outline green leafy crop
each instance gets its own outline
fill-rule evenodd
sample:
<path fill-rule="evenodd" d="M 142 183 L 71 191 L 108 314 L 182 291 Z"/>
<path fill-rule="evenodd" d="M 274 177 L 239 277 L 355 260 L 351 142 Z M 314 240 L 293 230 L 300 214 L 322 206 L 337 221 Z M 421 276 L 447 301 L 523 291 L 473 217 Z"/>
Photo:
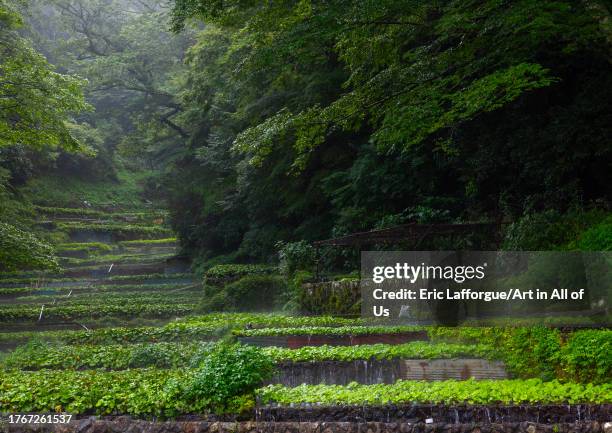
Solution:
<path fill-rule="evenodd" d="M 477 380 L 458 381 L 452 380 L 437 382 L 415 381 L 399 381 L 392 385 L 361 385 L 354 383 L 347 386 L 327 385 L 303 385 L 293 388 L 288 388 L 278 385 L 271 385 L 259 391 L 262 402 L 274 402 L 286 405 L 294 403 L 319 403 L 325 405 L 347 404 L 352 405 L 375 405 L 396 403 L 491 404 L 504 403 L 516 404 L 527 403 L 531 404 L 590 403 L 608 403 L 612 401 L 612 384 L 592 385 L 579 385 L 574 383 L 544 382 L 538 379 L 527 380 Z"/>
<path fill-rule="evenodd" d="M 261 349 L 251 346 L 236 344 L 220 344 L 212 351 L 204 355 L 199 361 L 199 366 L 190 384 L 187 388 L 187 395 L 193 400 L 205 402 L 219 412 L 242 410 L 258 386 L 272 375 L 274 367 L 272 358 L 265 354 Z M 236 401 L 240 402 L 241 407 L 235 407 Z M 255 401 L 251 399 L 251 404 Z"/>

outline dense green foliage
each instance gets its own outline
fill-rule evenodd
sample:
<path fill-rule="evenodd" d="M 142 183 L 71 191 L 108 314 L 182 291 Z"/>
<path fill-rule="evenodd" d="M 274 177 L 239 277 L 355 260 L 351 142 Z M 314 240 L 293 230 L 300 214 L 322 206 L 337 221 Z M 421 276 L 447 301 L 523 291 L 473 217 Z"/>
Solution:
<path fill-rule="evenodd" d="M 283 328 L 265 328 L 237 330 L 233 334 L 240 336 L 273 336 L 296 335 L 359 335 L 386 334 L 407 333 L 424 330 L 425 328 L 421 326 L 338 326 L 332 327 L 310 326 L 301 326 L 296 323 L 294 326 Z"/>
<path fill-rule="evenodd" d="M 164 274 L 154 273 L 152 274 L 117 275 L 104 278 L 104 282 L 111 284 L 128 282 L 132 280 L 135 281 L 146 282 L 161 279 L 182 279 L 189 278 L 191 274 L 182 273 Z M 25 284 L 36 285 L 40 285 L 40 283 L 56 283 L 67 282 L 82 281 L 82 278 L 68 277 L 51 277 L 47 278 L 35 277 L 23 277 L 21 278 L 3 278 L 0 284 L 5 285 L 20 285 Z"/>
<path fill-rule="evenodd" d="M 575 380 L 583 382 L 603 383 L 609 382 L 612 375 L 612 358 L 610 354 L 612 350 L 612 330 L 586 330 L 573 333 L 569 338 L 562 350 L 562 366 L 566 375 Z"/>
<path fill-rule="evenodd" d="M 175 0 L 174 21 L 175 30 L 195 21 L 207 23 L 187 55 L 187 82 L 182 94 L 189 145 L 175 165 L 182 178 L 168 179 L 174 224 L 185 246 L 206 260 L 219 255 L 226 260 L 268 260 L 274 255 L 278 240 L 293 241 L 285 256 L 302 251 L 300 242 L 408 222 L 427 222 L 514 219 L 551 210 L 561 215 L 573 207 L 605 207 L 609 190 L 608 173 L 611 91 L 608 33 L 600 15 L 584 3 L 564 0 L 498 2 L 493 0 L 451 1 L 282 1 L 278 2 Z M 474 235 L 448 241 L 430 238 L 420 248 L 490 248 L 492 239 Z M 541 231 L 520 245 L 570 243 L 573 230 L 559 238 Z M 343 266 L 352 258 L 333 253 L 325 264 Z M 599 247 L 601 242 L 580 248 Z"/>
<path fill-rule="evenodd" d="M 195 401 L 186 396 L 184 385 L 190 382 L 192 370 L 166 370 L 144 369 L 115 372 L 91 371 L 77 372 L 71 371 L 10 372 L 0 377 L 0 406 L 11 412 L 47 412 L 64 411 L 75 414 L 128 414 L 138 416 L 150 415 L 168 417 L 186 413 L 204 413 L 212 409 L 207 400 Z M 459 403 L 468 402 L 485 404 L 500 403 L 609 403 L 612 398 L 612 391 L 610 385 L 589 386 L 551 382 L 545 383 L 534 379 L 525 381 L 447 381 L 434 383 L 401 381 L 393 385 L 350 385 L 346 387 L 325 385 L 305 386 L 289 389 L 278 386 L 271 386 L 257 390 L 258 396 L 264 401 L 274 401 L 284 404 L 307 402 L 368 404 L 395 403 Z M 244 399 L 238 399 L 232 407 L 243 408 Z"/>
<path fill-rule="evenodd" d="M 583 330 L 572 332 L 565 342 L 557 329 L 540 326 L 530 327 L 468 327 L 448 328 L 440 327 L 427 329 L 432 341 L 462 342 L 468 344 L 484 344 L 497 349 L 500 357 L 505 363 L 510 372 L 519 377 L 540 377 L 548 380 L 553 378 L 598 383 L 608 382 L 612 371 L 612 361 L 609 355 L 609 348 L 612 343 L 612 332 L 606 329 L 598 330 Z"/>
<path fill-rule="evenodd" d="M 52 247 L 46 243 L 37 238 L 33 235 L 18 228 L 0 221 L 0 271 L 14 271 L 20 269 L 43 269 L 58 270 L 59 266 Z"/>
<path fill-rule="evenodd" d="M 31 172 L 31 162 L 27 153 L 39 151 L 51 153 L 64 149 L 73 152 L 90 154 L 94 152 L 74 131 L 78 126 L 73 117 L 90 107 L 84 100 L 83 91 L 86 81 L 73 75 L 59 73 L 24 35 L 24 19 L 18 8 L 22 3 L 9 0 L 1 0 L 0 5 L 0 239 L 0 270 L 23 268 L 57 268 L 51 248 L 31 232 L 31 214 L 25 210 L 29 207 L 15 191 L 13 187 Z"/>
<path fill-rule="evenodd" d="M 399 358 L 404 359 L 444 359 L 465 357 L 474 358 L 492 358 L 496 356 L 493 348 L 483 345 L 473 345 L 446 343 L 413 342 L 403 344 L 391 345 L 383 344 L 348 346 L 305 346 L 299 349 L 271 348 L 265 349 L 268 354 L 278 361 L 305 362 L 313 362 L 325 360 L 342 361 L 350 361 L 375 359 L 379 360 Z"/>
<path fill-rule="evenodd" d="M 448 237 L 434 235 L 383 246 L 389 249 L 485 250 L 499 248 L 526 250 L 611 250 L 612 237 L 609 172 L 612 92 L 610 2 L 559 0 L 378 0 L 279 0 L 274 2 L 189 0 L 0 0 L 0 296 L 0 323 L 28 331 L 0 332 L 1 348 L 31 342 L 1 357 L 0 408 L 13 412 L 68 412 L 76 414 L 128 414 L 153 417 L 244 411 L 258 402 L 340 404 L 433 403 L 471 404 L 611 403 L 612 331 L 595 329 L 572 332 L 521 321 L 494 327 L 385 326 L 354 317 L 361 307 L 356 283 L 329 292 L 302 286 L 326 274 L 351 279 L 358 263 L 358 250 L 315 247 L 311 241 L 408 223 L 498 222 L 497 230 Z M 502 360 L 513 377 L 530 380 L 416 382 L 400 381 L 392 385 L 258 387 L 273 374 L 274 363 L 466 356 Z M 426 340 L 403 344 L 285 348 L 258 348 L 235 342 L 268 337 L 321 336 L 348 338 L 399 333 Z M 183 267 L 182 257 L 196 258 L 191 274 L 130 275 L 153 269 L 168 273 Z M 84 329 L 40 331 L 35 323 L 69 322 Z M 331 316 L 313 317 L 251 313 L 254 311 L 310 311 Z M 595 320 L 608 318 L 606 297 L 583 302 L 601 311 Z M 183 249 L 177 260 L 165 260 L 174 255 L 177 240 Z M 196 311 L 241 311 L 195 316 Z M 591 282 L 605 295 L 604 280 Z M 596 268 L 611 265 L 604 259 L 590 265 Z"/>
<path fill-rule="evenodd" d="M 178 301 L 183 303 L 151 302 L 139 295 L 136 299 L 120 299 L 113 302 L 106 300 L 94 305 L 89 302 L 75 305 L 45 305 L 44 309 L 39 305 L 20 305 L 0 307 L 0 322 L 37 321 L 41 315 L 47 320 L 59 320 L 72 321 L 85 318 L 121 317 L 128 318 L 136 316 L 143 317 L 170 317 L 186 315 L 195 311 L 196 303 L 188 303 L 189 299 L 183 301 L 179 299 Z"/>
<path fill-rule="evenodd" d="M 366 385 L 350 384 L 346 387 L 334 385 L 303 385 L 293 388 L 287 388 L 277 385 L 271 385 L 261 390 L 260 395 L 264 402 L 276 402 L 281 404 L 302 403 L 320 403 L 325 405 L 346 404 L 360 405 L 364 404 L 407 403 L 436 403 L 455 404 L 459 403 L 480 404 L 511 403 L 515 404 L 526 403 L 563 403 L 608 402 L 612 401 L 612 387 L 609 383 L 597 386 L 568 383 L 564 384 L 556 381 L 546 382 L 537 379 L 523 380 L 444 381 L 440 382 L 399 381 L 392 385 Z"/>
<path fill-rule="evenodd" d="M 202 296 L 200 290 L 181 290 L 179 297 L 176 292 L 165 290 L 151 290 L 146 293 L 142 291 L 99 291 L 96 287 L 96 291 L 92 292 L 91 290 L 78 292 L 71 289 L 72 293 L 68 296 L 70 292 L 62 294 L 52 293 L 51 296 L 48 294 L 44 294 L 25 296 L 20 296 L 14 300 L 20 304 L 39 303 L 44 303 L 55 299 L 56 303 L 60 303 L 64 306 L 71 305 L 89 305 L 93 307 L 98 305 L 124 302 L 128 303 L 142 301 L 146 295 L 146 301 L 152 304 L 161 303 L 171 304 L 186 303 L 192 302 Z"/>
<path fill-rule="evenodd" d="M 230 329 L 243 328 L 249 325 L 257 327 L 282 327 L 303 326 L 331 327 L 355 325 L 362 325 L 364 320 L 340 318 L 329 316 L 305 317 L 295 317 L 283 315 L 244 313 L 218 313 L 204 316 L 193 316 L 174 321 L 159 327 L 137 327 L 125 328 L 119 327 L 93 330 L 35 331 L 0 333 L 0 342 L 25 341 L 34 338 L 71 344 L 105 344 L 174 341 L 189 341 L 207 339 L 223 335 Z"/>
<path fill-rule="evenodd" d="M 136 293 L 141 293 L 145 292 L 150 293 L 154 297 L 164 292 L 169 292 L 172 297 L 172 292 L 195 286 L 194 284 L 169 282 L 169 283 L 110 285 L 96 285 L 96 293 L 91 293 L 91 286 L 87 285 L 79 286 L 57 287 L 18 287 L 0 288 L 0 295 L 7 295 L 16 296 L 19 301 L 30 300 L 42 300 L 44 296 L 58 296 L 58 298 L 65 297 L 70 293 L 75 296 L 84 295 L 86 294 L 93 297 L 103 297 L 107 293 L 114 295 L 128 294 L 128 296 L 136 296 Z"/>
<path fill-rule="evenodd" d="M 44 370 L 39 372 L 17 372 L 3 374 L 0 380 L 0 406 L 5 410 L 12 412 L 49 412 L 64 411 L 75 414 L 110 414 L 119 413 L 135 415 L 173 416 L 181 413 L 198 411 L 204 409 L 181 398 L 182 391 L 179 385 L 180 381 L 186 381 L 191 372 L 187 370 L 168 370 L 146 369 L 116 372 L 90 371 L 81 372 Z"/>
<path fill-rule="evenodd" d="M 121 223 L 103 223 L 99 224 L 91 223 L 79 223 L 72 222 L 68 223 L 59 223 L 57 228 L 68 232 L 83 231 L 102 232 L 106 233 L 109 232 L 117 236 L 122 236 L 132 234 L 137 234 L 146 237 L 160 237 L 169 235 L 173 233 L 169 229 L 159 226 L 140 225 Z"/>
<path fill-rule="evenodd" d="M 264 265 L 242 264 L 224 264 L 222 265 L 216 265 L 207 270 L 204 275 L 204 283 L 207 284 L 215 285 L 221 282 L 226 282 L 240 278 L 249 275 L 262 275 L 273 273 L 276 269 L 276 267 Z"/>
<path fill-rule="evenodd" d="M 27 344 L 19 347 L 4 358 L 0 365 L 7 369 L 37 370 L 42 369 L 85 369 L 100 368 L 116 370 L 139 367 L 174 368 L 189 366 L 197 367 L 214 348 L 214 343 L 176 343 L 162 342 L 154 344 L 148 343 L 140 343 L 125 345 L 54 345 L 35 340 Z M 307 346 L 297 349 L 270 347 L 262 348 L 263 352 L 276 362 L 350 361 L 376 359 L 446 359 L 459 357 L 482 358 L 494 358 L 502 355 L 489 346 L 446 343 L 412 342 L 404 344 L 393 345 L 383 344 L 352 346 Z"/>
<path fill-rule="evenodd" d="M 131 368 L 153 367 L 158 368 L 174 368 L 187 366 L 192 356 L 198 351 L 202 351 L 207 343 L 186 343 L 182 344 L 162 342 L 154 344 L 148 343 L 141 343 L 129 345 L 77 345 L 69 346 L 51 345 L 36 340 L 17 348 L 2 360 L 1 365 L 7 369 L 37 370 L 44 369 L 70 369 L 79 370 L 99 368 L 114 370 L 121 370 Z"/>
<path fill-rule="evenodd" d="M 80 251 L 84 251 L 90 253 L 107 252 L 112 251 L 112 247 L 107 244 L 99 242 L 85 242 L 81 243 L 65 243 L 56 245 L 56 250 L 61 253 L 63 252 Z"/>
<path fill-rule="evenodd" d="M 286 282 L 282 277 L 269 275 L 249 275 L 241 278 L 224 286 L 222 289 L 218 290 L 205 289 L 207 297 L 200 306 L 201 311 L 258 311 L 273 310 L 276 306 L 275 301 L 286 290 Z"/>
<path fill-rule="evenodd" d="M 87 108 L 83 98 L 84 81 L 73 76 L 59 74 L 53 70 L 43 55 L 33 48 L 31 42 L 21 36 L 18 30 L 23 24 L 23 18 L 13 7 L 10 1 L 2 0 L 0 4 L 0 86 L 0 147 L 18 145 L 37 147 L 50 146 L 78 149 L 81 145 L 74 137 L 69 126 L 70 116 Z"/>
<path fill-rule="evenodd" d="M 221 335 L 228 326 L 222 321 L 231 317 L 263 323 L 266 319 L 253 315 L 214 315 L 201 318 L 200 325 L 187 326 L 179 322 L 160 328 L 139 328 L 99 330 L 92 333 L 80 333 L 72 331 L 41 333 L 38 337 L 77 345 L 46 343 L 39 339 L 20 347 L 2 360 L 1 364 L 4 369 L 38 370 L 43 369 L 84 369 L 101 368 L 115 370 L 152 367 L 161 368 L 197 367 L 207 362 L 211 363 L 193 392 L 199 401 L 206 400 L 218 410 L 225 404 L 205 393 L 213 386 L 213 378 L 225 371 L 227 381 L 248 379 L 236 378 L 231 371 L 243 371 L 229 361 L 235 358 L 248 357 L 267 366 L 267 361 L 287 362 L 348 361 L 375 359 L 443 359 L 461 357 L 471 357 L 502 360 L 513 375 L 524 378 L 541 377 L 549 380 L 555 378 L 566 383 L 608 383 L 612 368 L 609 351 L 612 340 L 612 333 L 608 330 L 588 330 L 572 333 L 565 343 L 561 343 L 558 332 L 539 327 L 510 329 L 490 328 L 428 328 L 430 335 L 436 339 L 444 338 L 456 341 L 476 339 L 479 343 L 414 342 L 396 345 L 381 344 L 353 346 L 309 346 L 298 349 L 269 347 L 253 353 L 242 346 L 234 353 L 235 346 L 225 344 L 195 343 L 194 339 Z M 252 398 L 247 396 L 236 400 L 228 395 L 222 399 L 244 407 L 252 405 Z M 354 334 L 362 332 L 361 328 L 327 328 L 331 335 L 349 330 Z M 264 371 L 254 367 L 255 371 L 245 370 L 246 377 L 258 377 Z M 294 329 L 286 328 L 287 333 L 303 334 L 303 328 Z M 275 320 L 279 326 L 291 326 L 280 317 Z M 386 332 L 398 331 L 387 327 Z M 329 318 L 320 318 L 321 323 Z M 220 382 L 218 386 L 229 386 Z M 314 331 L 323 332 L 320 327 Z"/>
<path fill-rule="evenodd" d="M 270 378 L 273 372 L 273 360 L 260 349 L 253 346 L 234 344 L 220 344 L 213 350 L 205 353 L 205 355 L 198 359 L 196 371 L 191 382 L 187 388 L 187 395 L 195 400 L 206 402 L 207 406 L 213 408 L 219 412 L 240 412 L 243 408 L 254 405 L 253 393 L 264 381 Z M 238 400 L 239 406 L 235 407 Z"/>
<path fill-rule="evenodd" d="M 612 220 L 608 213 L 596 210 L 586 212 L 574 210 L 565 214 L 560 213 L 554 210 L 538 213 L 528 214 L 511 224 L 506 233 L 504 247 L 509 250 L 524 250 L 528 251 L 549 250 L 573 250 L 596 251 L 610 251 L 609 238 L 610 231 L 609 227 Z"/>

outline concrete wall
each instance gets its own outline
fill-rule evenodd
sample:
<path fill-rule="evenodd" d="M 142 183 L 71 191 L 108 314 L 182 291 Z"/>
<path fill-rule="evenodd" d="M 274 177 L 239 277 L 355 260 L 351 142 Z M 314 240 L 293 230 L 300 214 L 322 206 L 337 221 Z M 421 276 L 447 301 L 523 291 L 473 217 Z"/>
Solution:
<path fill-rule="evenodd" d="M 302 384 L 332 384 L 345 385 L 351 382 L 355 382 L 363 384 L 394 383 L 399 379 L 422 380 L 434 381 L 451 379 L 464 380 L 471 378 L 480 379 L 503 379 L 508 377 L 503 362 L 480 359 L 438 359 L 434 360 L 414 359 L 373 360 L 300 362 L 278 364 L 277 372 L 269 383 L 278 383 L 292 387 Z"/>

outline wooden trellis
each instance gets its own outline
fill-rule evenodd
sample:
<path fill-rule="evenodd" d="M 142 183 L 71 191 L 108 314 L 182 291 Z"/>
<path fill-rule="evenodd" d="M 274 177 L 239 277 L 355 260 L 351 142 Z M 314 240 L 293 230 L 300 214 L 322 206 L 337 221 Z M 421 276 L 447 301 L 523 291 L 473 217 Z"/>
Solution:
<path fill-rule="evenodd" d="M 479 222 L 477 223 L 462 223 L 452 224 L 448 223 L 434 224 L 419 224 L 415 223 L 400 225 L 388 228 L 354 233 L 340 237 L 316 241 L 312 243 L 316 250 L 317 264 L 316 275 L 318 280 L 320 274 L 319 263 L 320 247 L 355 247 L 360 248 L 371 245 L 410 244 L 412 249 L 417 249 L 425 239 L 431 236 L 444 236 L 452 238 L 458 236 L 474 233 L 490 233 L 496 244 L 500 243 L 503 222 Z"/>
<path fill-rule="evenodd" d="M 450 237 L 472 233 L 487 231 L 495 235 L 500 232 L 501 223 L 485 222 L 481 223 L 439 224 L 408 224 L 396 226 L 389 228 L 355 233 L 340 237 L 316 241 L 312 244 L 316 247 L 329 246 L 359 246 L 379 244 L 400 243 L 411 243 L 416 246 L 420 245 L 423 240 L 430 236 L 450 236 Z"/>

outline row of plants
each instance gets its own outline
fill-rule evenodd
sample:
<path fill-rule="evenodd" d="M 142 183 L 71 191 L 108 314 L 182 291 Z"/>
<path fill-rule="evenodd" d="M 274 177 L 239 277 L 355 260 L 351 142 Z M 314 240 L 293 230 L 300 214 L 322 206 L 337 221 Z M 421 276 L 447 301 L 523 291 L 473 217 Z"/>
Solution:
<path fill-rule="evenodd" d="M 386 344 L 381 344 L 346 346 L 306 346 L 296 349 L 273 347 L 263 348 L 264 352 L 268 354 L 277 362 L 353 361 L 374 359 L 378 360 L 401 359 L 449 359 L 462 357 L 473 358 L 485 358 L 492 359 L 498 357 L 499 353 L 492 347 L 480 344 L 435 343 L 420 341 L 394 345 Z"/>
<path fill-rule="evenodd" d="M 25 305 L 5 306 L 0 307 L 0 322 L 38 321 L 41 315 L 46 320 L 57 320 L 72 321 L 84 318 L 121 317 L 148 317 L 163 318 L 175 316 L 183 316 L 194 312 L 197 304 L 180 303 L 176 304 L 164 303 L 148 303 L 140 297 L 138 301 L 118 302 L 114 304 L 104 303 L 96 305 L 94 309 L 89 303 L 73 305 L 45 305 L 44 309 L 40 306 Z"/>
<path fill-rule="evenodd" d="M 88 208 L 74 208 L 56 207 L 34 206 L 34 209 L 39 213 L 55 217 L 83 217 L 96 218 L 119 219 L 125 219 L 146 221 L 165 217 L 167 212 L 160 210 L 152 210 L 144 212 L 107 212 L 100 210 Z"/>
<path fill-rule="evenodd" d="M 123 246 L 116 246 L 99 242 L 87 242 L 83 243 L 73 243 L 61 244 L 56 247 L 56 254 L 62 259 L 68 262 L 78 262 L 74 259 L 87 260 L 101 260 L 102 257 L 108 260 L 114 260 L 123 259 L 127 256 L 150 254 L 174 253 L 176 250 L 176 245 L 168 243 L 145 245 Z M 112 255 L 113 259 L 107 258 Z"/>
<path fill-rule="evenodd" d="M 289 405 L 303 403 L 316 403 L 324 405 L 376 405 L 406 403 L 481 404 L 517 404 L 608 403 L 612 402 L 612 384 L 608 383 L 599 385 L 568 383 L 556 381 L 545 382 L 540 379 L 517 380 L 469 380 L 463 381 L 449 380 L 437 382 L 399 380 L 394 385 L 362 385 L 353 383 L 346 386 L 330 385 L 305 385 L 289 388 L 278 385 L 271 385 L 259 390 L 259 395 L 263 403 L 277 403 L 283 405 Z"/>
<path fill-rule="evenodd" d="M 100 328 L 93 330 L 68 330 L 8 332 L 0 333 L 0 344 L 14 343 L 24 343 L 33 339 L 38 339 L 43 341 L 74 345 L 82 345 L 86 344 L 99 345 L 121 344 L 147 342 L 153 343 L 162 342 L 204 340 L 223 335 L 225 330 L 209 324 L 195 325 L 188 325 L 172 322 L 166 325 L 158 327 L 154 326 L 126 327 Z"/>
<path fill-rule="evenodd" d="M 557 330 L 543 327 L 521 328 L 449 328 L 433 327 L 427 328 L 404 327 L 366 327 L 357 319 L 340 319 L 329 317 L 297 317 L 254 314 L 214 314 L 206 316 L 191 317 L 159 327 L 123 328 L 100 329 L 93 331 L 60 331 L 41 333 L 22 333 L 0 334 L 0 339 L 21 340 L 35 336 L 72 344 L 104 344 L 154 341 L 187 341 L 195 339 L 204 339 L 223 335 L 232 328 L 235 335 L 292 335 L 310 332 L 332 335 L 356 335 L 360 333 L 393 332 L 404 332 L 419 329 L 427 329 L 430 338 L 437 342 L 449 342 L 471 344 L 479 343 L 486 346 L 494 347 L 512 373 L 520 377 L 540 377 L 547 380 L 558 378 L 566 380 L 603 382 L 612 375 L 612 361 L 609 356 L 612 339 L 612 330 L 586 330 L 573 333 L 566 337 Z"/>
<path fill-rule="evenodd" d="M 0 287 L 10 287 L 16 285 L 25 285 L 40 286 L 44 284 L 65 283 L 63 282 L 89 281 L 80 277 L 61 277 L 51 274 L 38 274 L 38 276 L 3 278 L 0 281 Z M 131 281 L 164 280 L 173 279 L 181 279 L 192 278 L 194 274 L 188 273 L 149 273 L 149 274 L 115 275 L 90 281 L 104 284 L 107 283 Z"/>
<path fill-rule="evenodd" d="M 119 247 L 136 247 L 143 246 L 145 247 L 150 246 L 173 246 L 177 244 L 177 239 L 173 237 L 169 238 L 155 239 L 145 239 L 122 241 L 118 242 Z"/>
<path fill-rule="evenodd" d="M 575 316 L 560 315 L 541 317 L 495 317 L 465 320 L 461 325 L 463 327 L 522 327 L 543 326 L 560 328 L 579 327 L 605 327 L 612 323 L 612 314 L 607 314 L 603 311 L 588 315 L 573 315 Z"/>
<path fill-rule="evenodd" d="M 5 307 L 12 308 L 18 308 L 18 305 L 35 303 L 42 304 L 49 304 L 54 303 L 64 305 L 77 305 L 82 304 L 97 305 L 103 303 L 121 303 L 125 302 L 130 303 L 180 303 L 191 302 L 196 303 L 201 296 L 201 290 L 195 290 L 194 289 L 177 292 L 165 290 L 161 291 L 148 291 L 146 295 L 139 291 L 79 291 L 73 292 L 69 297 L 67 293 L 59 294 L 52 294 L 24 296 L 12 299 L 15 303 L 0 305 L 0 310 Z"/>
<path fill-rule="evenodd" d="M 557 378 L 566 380 L 602 382 L 612 377 L 612 359 L 609 355 L 612 351 L 612 330 L 607 329 L 579 331 L 564 335 L 559 329 L 542 326 L 520 327 L 419 327 L 351 326 L 347 327 L 325 328 L 319 327 L 247 329 L 235 330 L 234 335 L 243 336 L 322 335 L 357 335 L 381 333 L 396 333 L 416 331 L 426 329 L 429 337 L 432 341 L 472 344 L 478 343 L 497 348 L 509 371 L 517 377 L 539 377 L 545 380 Z"/>
<path fill-rule="evenodd" d="M 0 296 L 21 296 L 17 299 L 23 299 L 27 296 L 35 296 L 38 294 L 59 295 L 63 294 L 85 292 L 107 292 L 144 291 L 148 292 L 171 291 L 177 290 L 189 287 L 194 287 L 199 286 L 192 283 L 162 282 L 163 283 L 145 284 L 133 284 L 97 285 L 69 286 L 63 286 L 55 287 L 51 286 L 31 287 L 16 287 L 0 288 Z"/>
<path fill-rule="evenodd" d="M 113 250 L 113 246 L 112 245 L 100 242 L 84 242 L 80 243 L 62 243 L 55 246 L 56 251 L 60 256 L 64 252 L 79 252 L 81 251 L 89 253 L 102 253 L 109 252 Z"/>
<path fill-rule="evenodd" d="M 569 336 L 564 344 L 559 346 L 555 352 L 547 353 L 542 344 L 529 339 L 525 330 L 521 330 L 504 342 L 489 340 L 489 344 L 473 344 L 413 342 L 397 345 L 382 344 L 351 346 L 308 346 L 297 349 L 270 347 L 262 350 L 275 361 L 310 362 L 329 360 L 346 361 L 373 359 L 427 359 L 465 357 L 476 357 L 503 360 L 514 375 L 521 377 L 539 377 L 545 379 L 557 378 L 566 381 L 604 383 L 612 376 L 612 360 L 609 355 L 611 348 L 612 330 L 588 330 L 578 331 Z M 121 353 L 128 359 L 127 353 L 140 352 L 141 348 L 136 345 L 132 347 L 108 346 L 96 349 L 90 347 L 82 348 L 78 346 L 39 348 L 39 354 L 30 357 L 22 351 L 15 352 L 13 366 L 19 368 L 55 368 L 71 366 L 75 368 L 89 367 L 120 368 L 127 367 L 125 363 L 114 363 L 115 355 L 109 355 L 110 361 L 105 363 L 98 353 Z M 150 350 L 157 355 L 151 357 L 151 366 L 163 361 L 164 365 L 174 365 L 175 361 L 186 365 L 198 346 L 193 344 L 178 344 L 174 345 L 152 345 Z M 166 325 L 157 332 L 146 333 L 144 328 L 131 330 L 130 339 L 149 337 L 150 341 L 171 336 L 180 340 L 177 334 L 170 334 L 170 329 L 179 327 L 179 323 Z M 185 334 L 195 335 L 221 335 L 218 323 L 210 322 L 208 327 L 204 325 L 181 328 Z M 112 329 L 95 331 L 108 333 L 105 337 L 117 339 L 121 334 Z M 532 334 L 539 332 L 531 330 Z"/>
<path fill-rule="evenodd" d="M 38 370 L 43 369 L 84 369 L 101 368 L 113 370 L 142 367 L 175 368 L 198 364 L 197 359 L 215 348 L 215 343 L 142 343 L 127 345 L 54 345 L 35 340 L 16 349 L 5 357 L 0 364 L 6 369 Z M 261 348 L 262 352 L 268 356 L 275 362 L 295 362 L 350 361 L 376 359 L 447 359 L 461 357 L 493 358 L 498 355 L 494 349 L 483 345 L 472 345 L 441 343 L 412 342 L 399 345 L 382 344 L 351 346 L 309 346 L 297 349 L 271 347 Z"/>
<path fill-rule="evenodd" d="M 78 370 L 93 369 L 122 370 L 132 368 L 154 367 L 159 368 L 176 368 L 188 366 L 195 353 L 210 349 L 213 343 L 180 343 L 162 342 L 153 344 L 149 343 L 139 343 L 127 345 L 55 345 L 36 340 L 19 347 L 0 360 L 0 364 L 5 369 L 33 370 L 50 369 L 69 369 Z"/>
<path fill-rule="evenodd" d="M 272 375 L 274 369 L 272 360 L 255 347 L 223 344 L 216 347 L 199 358 L 193 369 L 141 369 L 105 372 L 99 370 L 77 371 L 45 370 L 38 372 L 9 372 L 0 377 L 0 407 L 11 412 L 32 412 L 65 411 L 75 414 L 129 414 L 139 416 L 173 417 L 182 414 L 207 413 L 238 413 L 254 407 L 256 390 L 261 383 Z"/>
<path fill-rule="evenodd" d="M 397 334 L 421 331 L 427 329 L 422 326 L 405 325 L 399 326 L 343 326 L 331 327 L 309 326 L 296 326 L 289 328 L 274 328 L 274 327 L 255 329 L 242 329 L 233 331 L 234 335 L 242 337 L 277 336 L 304 335 L 304 336 L 317 335 L 339 336 L 340 335 L 354 336 L 359 335 L 387 334 Z"/>
<path fill-rule="evenodd" d="M 185 318 L 181 322 L 187 324 L 197 324 L 217 322 L 232 326 L 234 328 L 247 328 L 257 329 L 274 327 L 280 329 L 300 327 L 324 327 L 329 329 L 334 327 L 365 325 L 367 320 L 359 318 L 349 318 L 329 316 L 294 316 L 283 314 L 261 313 L 253 313 L 243 312 L 241 313 L 213 313 L 204 315 Z"/>
<path fill-rule="evenodd" d="M 7 342 L 24 342 L 34 338 L 71 344 L 102 344 L 199 340 L 226 335 L 231 329 L 250 327 L 266 327 L 273 326 L 278 328 L 296 326 L 326 326 L 353 325 L 362 324 L 364 320 L 358 319 L 335 318 L 330 316 L 296 317 L 282 315 L 250 313 L 217 313 L 201 316 L 191 316 L 174 321 L 160 327 L 136 327 L 126 328 L 122 327 L 97 329 L 88 331 L 84 330 L 74 330 L 0 333 L 0 343 Z"/>
<path fill-rule="evenodd" d="M 0 377 L 0 407 L 9 412 L 67 412 L 78 415 L 89 414 L 127 414 L 135 416 L 173 417 L 183 414 L 218 412 L 239 412 L 254 408 L 255 397 L 265 404 L 271 402 L 287 405 L 310 403 L 325 405 L 374 405 L 410 403 L 453 404 L 555 404 L 579 403 L 606 404 L 612 402 L 612 384 L 584 385 L 571 383 L 545 382 L 538 379 L 491 381 L 459 381 L 449 380 L 440 382 L 400 381 L 391 385 L 365 385 L 351 384 L 347 386 L 321 385 L 310 386 L 304 385 L 293 388 L 272 385 L 259 389 L 255 388 L 274 370 L 269 361 L 249 347 L 211 354 L 198 369 L 141 369 L 109 372 L 97 370 L 77 371 L 44 370 L 39 372 L 9 372 Z M 236 365 L 247 359 L 251 360 L 246 368 L 236 369 Z"/>
<path fill-rule="evenodd" d="M 134 253 L 126 254 L 106 255 L 93 258 L 62 258 L 60 262 L 63 266 L 69 266 L 90 265 L 114 263 L 128 264 L 137 263 L 145 263 L 158 261 L 167 259 L 174 256 L 176 254 L 165 252 L 154 254 L 147 253 L 141 254 Z"/>
<path fill-rule="evenodd" d="M 164 283 L 146 284 L 119 284 L 78 286 L 47 287 L 10 287 L 0 288 L 0 295 L 19 296 L 19 300 L 36 297 L 38 295 L 66 295 L 71 292 L 74 294 L 78 294 L 82 292 L 92 292 L 90 293 L 102 292 L 121 293 L 130 291 L 133 292 L 145 292 L 149 293 L 164 292 L 198 287 L 200 286 L 192 283 L 162 282 Z"/>
<path fill-rule="evenodd" d="M 102 223 L 98 224 L 94 223 L 72 222 L 64 222 L 56 224 L 58 229 L 70 233 L 78 231 L 101 232 L 111 232 L 115 234 L 136 234 L 148 237 L 165 235 L 167 236 L 172 234 L 172 230 L 158 225 L 140 225 L 128 223 Z"/>
<path fill-rule="evenodd" d="M 206 281 L 213 281 L 236 278 L 248 275 L 264 275 L 277 272 L 278 268 L 274 266 L 259 264 L 219 264 L 212 267 L 205 272 L 204 277 Z"/>

